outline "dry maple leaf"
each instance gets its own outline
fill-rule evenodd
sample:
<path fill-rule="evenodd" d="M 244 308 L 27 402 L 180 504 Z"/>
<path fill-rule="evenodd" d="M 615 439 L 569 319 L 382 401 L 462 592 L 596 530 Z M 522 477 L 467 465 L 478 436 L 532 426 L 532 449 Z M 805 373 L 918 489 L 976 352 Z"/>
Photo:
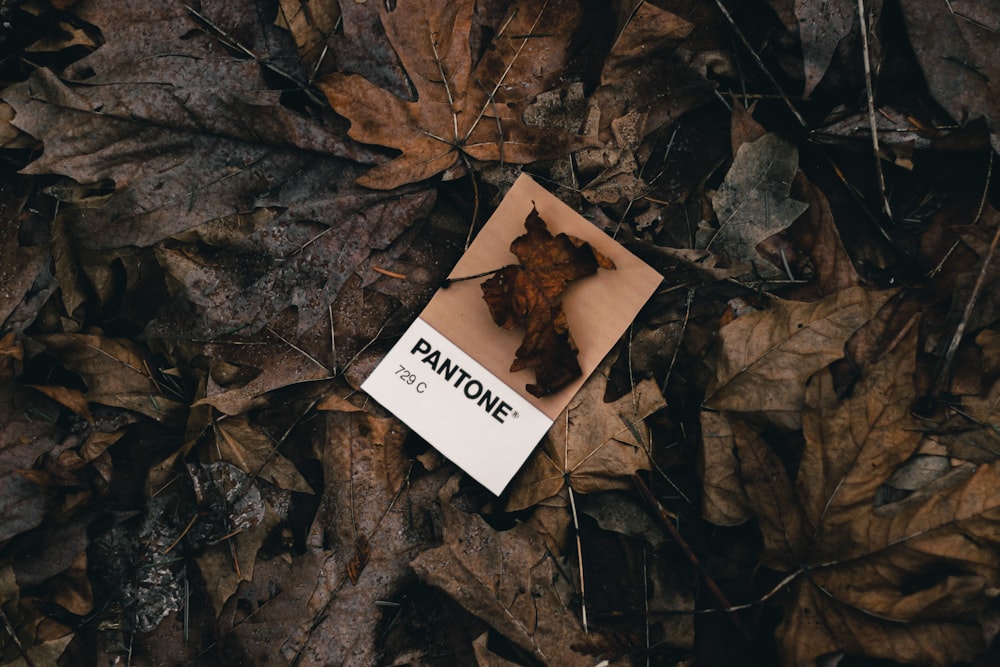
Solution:
<path fill-rule="evenodd" d="M 386 33 L 406 71 L 416 95 L 416 101 L 404 100 L 358 75 L 332 74 L 317 83 L 337 112 L 351 120 L 350 136 L 361 142 L 396 148 L 403 153 L 395 159 L 372 169 L 355 182 L 368 188 L 389 189 L 428 178 L 454 166 L 461 159 L 523 163 L 555 158 L 583 144 L 565 131 L 527 127 L 522 120 L 520 102 L 528 101 L 555 81 L 568 60 L 569 28 L 577 23 L 580 9 L 576 3 L 558 0 L 537 6 L 529 2 L 516 2 L 480 61 L 474 63 L 470 41 L 475 21 L 473 1 L 445 2 L 411 1 L 389 10 L 379 3 L 380 18 Z"/>
<path fill-rule="evenodd" d="M 712 365 L 714 377 L 707 389 L 701 419 L 703 444 L 700 453 L 704 476 L 703 517 L 718 525 L 737 525 L 750 519 L 745 496 L 737 474 L 738 462 L 733 450 L 731 422 L 734 414 L 752 414 L 755 421 L 785 432 L 800 429 L 806 382 L 817 371 L 843 356 L 845 343 L 859 329 L 869 322 L 895 292 L 889 291 L 875 292 L 853 287 L 812 303 L 775 300 L 771 309 L 743 315 L 721 329 Z"/>
<path fill-rule="evenodd" d="M 561 233 L 553 237 L 534 207 L 525 220 L 526 233 L 513 240 L 510 250 L 520 260 L 520 264 L 503 267 L 481 285 L 484 298 L 496 323 L 503 328 L 525 327 L 527 331 L 509 371 L 514 372 L 533 367 L 536 373 L 536 384 L 527 385 L 527 390 L 537 398 L 551 394 L 566 386 L 582 374 L 561 298 L 569 282 L 594 274 L 599 267 L 614 271 L 615 265 L 610 259 L 577 237 Z"/>
<path fill-rule="evenodd" d="M 666 405 L 657 383 L 649 378 L 636 384 L 633 391 L 610 403 L 603 401 L 612 362 L 610 356 L 589 379 L 557 419 L 541 445 L 532 455 L 512 484 L 507 510 L 514 511 L 532 506 L 559 494 L 568 486 L 578 493 L 632 489 L 631 475 L 641 469 L 650 469 L 649 450 L 650 444 L 642 421 Z"/>
<path fill-rule="evenodd" d="M 486 622 L 533 658 L 533 663 L 548 666 L 582 667 L 596 664 L 592 655 L 600 635 L 583 633 L 574 609 L 568 605 L 573 595 L 573 585 L 551 551 L 528 523 L 520 523 L 507 531 L 496 531 L 477 514 L 466 514 L 447 501 L 442 501 L 442 546 L 422 552 L 410 564 L 421 579 L 443 590 L 469 612 Z"/>
<path fill-rule="evenodd" d="M 763 562 L 776 570 L 793 572 L 782 584 L 788 592 L 786 613 L 777 633 L 784 665 L 814 665 L 819 656 L 841 652 L 922 665 L 947 665 L 974 660 L 986 648 L 978 619 L 1000 581 L 1000 500 L 995 491 L 1000 481 L 1000 463 L 960 465 L 900 501 L 880 505 L 875 492 L 916 452 L 922 435 L 909 411 L 916 396 L 912 378 L 915 368 L 916 337 L 913 333 L 869 369 L 846 400 L 837 395 L 829 369 L 816 374 L 808 387 L 802 425 L 806 443 L 794 483 L 780 459 L 754 430 L 739 421 L 733 423 L 743 482 L 759 522 L 764 541 Z"/>

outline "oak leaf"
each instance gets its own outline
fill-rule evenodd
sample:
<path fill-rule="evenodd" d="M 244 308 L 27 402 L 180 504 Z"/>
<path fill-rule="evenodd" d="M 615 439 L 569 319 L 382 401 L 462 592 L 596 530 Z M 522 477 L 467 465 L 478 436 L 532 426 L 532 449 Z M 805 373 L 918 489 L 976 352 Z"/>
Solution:
<path fill-rule="evenodd" d="M 416 101 L 405 100 L 358 75 L 332 74 L 317 83 L 337 112 L 351 120 L 349 136 L 361 142 L 399 149 L 402 155 L 367 172 L 355 182 L 369 188 L 388 189 L 423 180 L 453 167 L 461 159 L 523 163 L 555 158 L 583 144 L 565 131 L 527 127 L 521 117 L 522 105 L 557 81 L 569 58 L 570 28 L 578 22 L 581 8 L 575 3 L 562 0 L 538 5 L 528 2 L 515 2 L 489 47 L 475 63 L 471 47 L 475 21 L 473 0 L 454 2 L 399 2 L 392 11 L 379 4 L 382 25 L 406 71 L 416 95 Z"/>
<path fill-rule="evenodd" d="M 816 374 L 808 387 L 803 422 L 805 446 L 794 482 L 776 453 L 750 428 L 735 421 L 734 433 L 741 464 L 742 479 L 764 537 L 763 563 L 777 570 L 789 572 L 787 612 L 777 633 L 784 665 L 812 665 L 820 655 L 840 652 L 923 665 L 945 665 L 974 660 L 986 647 L 977 619 L 1000 581 L 1000 502 L 994 490 L 1000 482 L 1000 463 L 960 465 L 900 501 L 879 505 L 876 491 L 916 452 L 922 436 L 910 411 L 916 396 L 914 385 L 916 337 L 913 333 L 870 368 L 845 400 L 837 395 L 829 369 Z"/>
<path fill-rule="evenodd" d="M 534 207 L 525 220 L 526 233 L 513 240 L 509 250 L 520 260 L 520 264 L 503 267 L 481 285 L 484 299 L 496 324 L 505 329 L 524 327 L 527 331 L 509 371 L 515 372 L 528 368 L 535 368 L 536 384 L 527 384 L 527 390 L 536 397 L 549 395 L 568 385 L 582 374 L 577 358 L 577 350 L 569 331 L 567 317 L 562 305 L 561 296 L 570 282 L 592 275 L 600 268 L 615 270 L 615 265 L 610 259 L 579 238 L 563 233 L 553 237 Z"/>
<path fill-rule="evenodd" d="M 789 227 L 807 208 L 807 204 L 790 198 L 789 194 L 793 179 L 798 169 L 798 153 L 794 146 L 774 134 L 768 134 L 750 143 L 744 144 L 739 148 L 725 180 L 711 200 L 720 225 L 704 248 L 741 262 L 755 262 L 759 271 L 777 273 L 777 268 L 769 264 L 764 265 L 756 248 L 763 240 Z"/>

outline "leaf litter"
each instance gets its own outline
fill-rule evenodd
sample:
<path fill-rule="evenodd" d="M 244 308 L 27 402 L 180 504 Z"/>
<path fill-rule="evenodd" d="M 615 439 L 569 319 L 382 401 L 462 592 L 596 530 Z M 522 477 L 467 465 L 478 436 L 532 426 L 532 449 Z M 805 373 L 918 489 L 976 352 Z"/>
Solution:
<path fill-rule="evenodd" d="M 764 664 L 987 664 L 995 645 L 999 515 L 996 506 L 1000 353 L 996 302 L 995 110 L 990 88 L 996 12 L 966 3 L 871 5 L 863 18 L 851 3 L 762 1 L 744 6 L 493 2 L 335 3 L 327 0 L 182 4 L 81 0 L 52 6 L 27 1 L 8 17 L 20 37 L 5 33 L 0 141 L 6 178 L 0 196 L 0 467 L 2 664 L 155 664 L 159 655 L 187 664 L 435 664 L 521 665 Z M 590 377 L 501 499 L 480 488 L 359 391 L 360 383 L 433 293 L 518 170 L 524 169 L 663 273 L 665 282 L 614 351 Z M 549 236 L 529 218 L 517 265 L 502 269 L 485 295 L 497 323 L 523 326 L 541 394 L 574 372 L 570 331 L 559 328 L 558 286 L 610 268 L 588 247 Z M 566 252 L 572 271 L 552 270 L 553 257 Z"/>

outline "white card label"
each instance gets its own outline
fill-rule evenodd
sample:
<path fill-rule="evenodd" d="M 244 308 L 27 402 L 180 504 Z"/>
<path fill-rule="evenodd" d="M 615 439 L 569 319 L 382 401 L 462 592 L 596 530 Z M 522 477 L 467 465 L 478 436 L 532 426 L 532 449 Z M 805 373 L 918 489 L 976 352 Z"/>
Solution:
<path fill-rule="evenodd" d="M 491 491 L 499 495 L 552 424 L 552 420 L 474 359 L 418 317 L 364 383 L 361 388 L 392 412 L 437 449 Z"/>

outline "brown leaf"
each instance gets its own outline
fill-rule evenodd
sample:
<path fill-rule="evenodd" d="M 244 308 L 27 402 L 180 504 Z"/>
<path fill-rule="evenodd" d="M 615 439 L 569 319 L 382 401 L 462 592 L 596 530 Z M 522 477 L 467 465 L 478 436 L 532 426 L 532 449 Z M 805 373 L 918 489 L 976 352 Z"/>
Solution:
<path fill-rule="evenodd" d="M 138 345 L 130 340 L 109 338 L 100 333 L 90 334 L 54 334 L 35 337 L 68 368 L 79 374 L 87 385 L 87 401 L 131 410 L 165 423 L 171 423 L 181 418 L 185 406 L 180 402 L 165 395 L 162 386 L 155 381 L 152 375 L 152 366 L 146 361 L 147 353 Z"/>
<path fill-rule="evenodd" d="M 796 275 L 808 275 L 820 297 L 860 285 L 860 278 L 845 248 L 835 222 L 829 202 L 820 188 L 812 184 L 800 170 L 796 175 L 792 188 L 792 195 L 806 203 L 809 209 L 788 229 L 788 236 L 793 242 L 796 250 L 804 256 L 799 260 Z M 794 267 L 797 259 L 793 257 L 788 260 Z"/>
<path fill-rule="evenodd" d="M 276 451 L 278 443 L 250 424 L 246 416 L 236 416 L 215 421 L 216 445 L 222 460 L 237 466 L 247 474 L 261 477 L 282 489 L 304 493 L 313 493 L 312 489 L 296 468 L 293 463 Z"/>
<path fill-rule="evenodd" d="M 411 216 L 427 212 L 434 193 L 407 191 L 388 195 L 358 188 L 352 182 L 377 155 L 347 139 L 342 125 L 329 114 L 313 119 L 281 105 L 282 90 L 271 89 L 260 61 L 229 56 L 186 8 L 162 3 L 148 7 L 95 1 L 79 8 L 81 18 L 101 26 L 107 39 L 101 47 L 58 77 L 45 69 L 37 70 L 27 82 L 6 88 L 2 96 L 16 109 L 15 125 L 44 142 L 44 152 L 24 171 L 37 174 L 62 174 L 103 194 L 82 200 L 76 188 L 55 187 L 51 192 L 65 202 L 86 204 L 87 211 L 63 207 L 60 218 L 75 249 L 147 247 L 219 219 L 230 234 L 205 245 L 185 241 L 161 250 L 158 258 L 182 287 L 189 304 L 178 304 L 181 311 L 193 304 L 203 319 L 196 331 L 209 339 L 232 329 L 259 330 L 284 309 L 294 308 L 304 331 L 323 319 L 338 290 L 374 249 L 387 247 L 404 229 Z M 257 20 L 255 11 L 228 11 L 220 25 L 266 62 L 295 62 L 295 51 L 288 34 Z M 243 220 L 259 209 L 268 209 L 270 218 L 253 226 Z M 187 338 L 192 327 L 179 325 Z"/>
<path fill-rule="evenodd" d="M 50 404 L 31 392 L 9 383 L 1 383 L 0 388 L 0 542 L 38 526 L 43 521 L 45 506 L 45 491 L 19 472 L 33 467 L 39 457 L 53 450 L 58 446 L 61 433 L 54 423 L 58 413 Z"/>
<path fill-rule="evenodd" d="M 526 524 L 519 524 L 504 532 L 496 532 L 480 516 L 467 514 L 446 502 L 441 506 L 444 513 L 443 546 L 424 552 L 410 564 L 423 580 L 442 589 L 471 613 L 486 621 L 495 629 L 544 665 L 560 666 L 593 665 L 596 659 L 577 651 L 593 642 L 592 636 L 584 634 L 575 613 L 566 605 L 573 592 L 573 583 L 565 578 L 553 555 Z"/>
<path fill-rule="evenodd" d="M 0 292 L 0 323 L 5 331 L 19 332 L 34 320 L 39 310 L 56 286 L 49 271 L 50 251 L 47 247 L 25 243 L 19 236 L 23 225 L 20 215 L 25 199 L 17 192 L 14 179 L 0 185 L 0 284 L 3 288 Z"/>
<path fill-rule="evenodd" d="M 822 2 L 814 2 L 810 0 L 795 0 L 795 14 L 798 22 L 802 48 L 805 73 L 805 86 L 803 97 L 808 98 L 823 77 L 840 42 L 851 32 L 851 28 L 855 24 L 856 4 L 850 0 L 829 0 Z"/>
<path fill-rule="evenodd" d="M 704 484 L 703 517 L 719 525 L 736 525 L 751 518 L 737 472 L 738 464 L 733 452 L 733 422 L 738 413 L 751 414 L 754 420 L 782 430 L 795 430 L 801 427 L 801 411 L 804 406 L 806 381 L 817 371 L 844 355 L 845 344 L 852 334 L 872 319 L 894 292 L 871 292 L 856 286 L 814 303 L 775 301 L 773 309 L 745 314 L 721 329 L 713 367 L 715 376 L 707 389 L 704 404 L 709 409 L 702 412 L 702 448 L 699 455 Z"/>
<path fill-rule="evenodd" d="M 555 422 L 540 447 L 532 455 L 512 484 L 507 510 L 512 511 L 529 507 L 559 494 L 568 484 L 575 492 L 588 493 L 617 489 L 631 489 L 630 476 L 638 470 L 651 468 L 648 453 L 650 445 L 642 420 L 666 405 L 658 386 L 654 380 L 649 379 L 636 384 L 632 392 L 611 403 L 604 403 L 603 398 L 607 385 L 607 373 L 611 365 L 610 356 L 587 381 Z"/>
<path fill-rule="evenodd" d="M 402 151 L 402 155 L 369 171 L 356 182 L 370 188 L 389 189 L 422 180 L 453 167 L 461 159 L 523 163 L 555 158 L 582 143 L 566 132 L 527 127 L 521 119 L 517 104 L 530 99 L 556 81 L 568 59 L 570 29 L 578 21 L 580 9 L 576 4 L 562 0 L 539 6 L 524 1 L 513 4 L 503 29 L 477 63 L 470 49 L 474 4 L 471 0 L 456 2 L 410 2 L 397 4 L 391 11 L 379 5 L 382 24 L 416 92 L 416 101 L 405 100 L 360 76 L 335 73 L 317 83 L 336 111 L 351 120 L 350 136 L 361 142 L 391 147 Z"/>
<path fill-rule="evenodd" d="M 741 146 L 723 183 L 713 197 L 712 202 L 718 221 L 718 227 L 704 248 L 723 255 L 735 261 L 754 262 L 758 269 L 775 274 L 778 268 L 769 265 L 764 266 L 756 247 L 763 240 L 787 228 L 806 210 L 807 204 L 791 199 L 789 193 L 798 165 L 798 153 L 794 146 L 774 134 L 768 134 L 755 141 Z"/>
<path fill-rule="evenodd" d="M 990 132 L 993 149 L 1000 150 L 1000 109 L 997 105 L 1000 97 L 1000 61 L 993 56 L 1000 48 L 1000 33 L 996 30 L 1000 22 L 1000 9 L 992 3 L 928 3 L 917 0 L 905 0 L 901 5 L 908 35 L 918 61 L 925 75 L 930 93 L 943 108 L 957 121 L 963 124 L 980 116 L 985 117 Z"/>
<path fill-rule="evenodd" d="M 381 612 L 374 600 L 394 601 L 401 594 L 412 575 L 407 562 L 437 542 L 428 518 L 439 489 L 451 473 L 447 468 L 412 481 L 408 477 L 413 463 L 402 449 L 409 431 L 398 421 L 364 412 L 326 411 L 325 416 L 326 431 L 315 444 L 321 456 L 326 490 L 307 538 L 307 551 L 319 557 L 314 566 L 306 617 L 296 614 L 301 625 L 277 640 L 286 659 L 304 665 L 348 664 L 373 665 L 379 664 Z M 252 634 L 245 634 L 245 640 L 252 643 Z M 351 581 L 351 574 L 357 575 L 356 584 Z M 288 622 L 276 619 L 286 627 Z"/>
<path fill-rule="evenodd" d="M 278 26 L 287 29 L 294 38 L 301 62 L 312 71 L 323 58 L 327 37 L 334 33 L 338 22 L 342 19 L 339 5 L 329 0 L 280 0 L 278 14 L 275 21 Z"/>
<path fill-rule="evenodd" d="M 513 241 L 509 249 L 520 260 L 519 264 L 502 268 L 481 285 L 483 296 L 497 325 L 505 329 L 524 327 L 527 331 L 509 371 L 515 372 L 528 368 L 535 368 L 536 383 L 527 385 L 527 390 L 534 396 L 540 397 L 555 393 L 582 375 L 561 297 L 569 282 L 595 274 L 598 268 L 615 269 L 614 262 L 577 237 L 561 233 L 553 238 L 534 207 L 525 220 L 526 233 Z"/>
<path fill-rule="evenodd" d="M 844 356 L 844 346 L 850 336 L 871 319 L 892 295 L 893 291 L 873 292 L 854 286 L 814 303 L 784 301 L 775 299 L 771 310 L 753 312 L 738 318 L 720 330 L 713 381 L 707 389 L 704 405 L 710 409 L 740 412 L 754 412 L 779 428 L 793 430 L 799 427 L 806 380 L 819 369 Z"/>
<path fill-rule="evenodd" d="M 812 664 L 820 654 L 839 652 L 927 665 L 945 665 L 974 660 L 985 648 L 976 619 L 989 600 L 988 588 L 1000 582 L 1000 504 L 993 490 L 1000 481 L 1000 463 L 961 466 L 923 486 L 902 501 L 876 506 L 876 490 L 915 452 L 921 437 L 909 410 L 916 396 L 913 384 L 916 336 L 912 333 L 866 372 L 846 400 L 834 393 L 832 375 L 824 369 L 810 383 L 803 420 L 806 443 L 794 484 L 780 461 L 760 438 L 745 429 L 736 433 L 745 487 L 764 534 L 764 561 L 776 569 L 794 572 L 787 613 L 777 632 L 785 664 Z"/>
<path fill-rule="evenodd" d="M 699 26 L 679 15 L 648 2 L 620 7 L 624 10 L 615 27 L 614 42 L 601 70 L 600 85 L 592 97 L 592 109 L 599 117 L 595 130 L 603 142 L 610 141 L 612 122 L 625 117 L 632 111 L 643 117 L 643 133 L 648 134 L 667 126 L 711 94 L 715 84 L 706 80 L 693 64 L 682 56 L 689 38 Z M 618 158 L 614 150 L 611 156 L 603 155 L 593 166 L 609 167 L 604 161 L 606 157 Z"/>

